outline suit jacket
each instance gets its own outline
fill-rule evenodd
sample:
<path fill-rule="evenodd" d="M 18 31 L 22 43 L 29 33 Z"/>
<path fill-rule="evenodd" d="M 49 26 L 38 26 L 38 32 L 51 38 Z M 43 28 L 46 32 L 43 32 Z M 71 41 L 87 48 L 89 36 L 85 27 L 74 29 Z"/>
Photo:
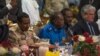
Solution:
<path fill-rule="evenodd" d="M 92 27 L 93 27 L 94 31 L 95 34 L 91 34 L 90 29 L 86 21 L 83 20 L 83 21 L 78 22 L 73 28 L 74 35 L 78 34 L 82 34 L 86 32 L 87 32 L 91 35 L 99 35 L 100 33 L 98 26 L 95 22 L 91 23 Z"/>
<path fill-rule="evenodd" d="M 19 14 L 19 12 L 21 11 L 21 0 L 17 0 L 18 5 L 17 6 L 18 9 L 15 9 L 15 11 L 13 11 L 13 13 L 9 12 L 8 8 L 6 7 L 6 2 L 5 2 L 6 0 L 0 0 L 0 19 L 3 19 L 5 15 L 6 16 L 8 13 L 10 13 L 10 15 L 12 15 L 15 16 Z M 0 25 L 0 42 L 2 42 L 3 40 L 7 39 L 8 36 L 9 30 L 8 26 L 6 24 L 5 25 Z M 11 11 L 12 11 L 12 10 Z M 14 19 L 15 19 L 15 18 Z M 0 22 L 1 23 L 1 22 Z"/>

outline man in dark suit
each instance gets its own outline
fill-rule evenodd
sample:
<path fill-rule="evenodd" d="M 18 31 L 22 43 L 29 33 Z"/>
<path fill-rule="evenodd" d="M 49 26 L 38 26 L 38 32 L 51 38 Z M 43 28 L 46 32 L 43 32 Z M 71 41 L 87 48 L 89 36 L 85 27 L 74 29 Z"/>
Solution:
<path fill-rule="evenodd" d="M 94 22 L 95 21 L 99 20 L 98 19 L 97 12 L 100 7 L 100 0 L 80 0 L 79 9 L 80 11 L 82 7 L 87 4 L 90 4 L 96 8 L 96 14 Z M 80 17 L 79 18 L 80 20 Z"/>
<path fill-rule="evenodd" d="M 100 33 L 98 27 L 98 26 L 94 21 L 94 20 L 96 9 L 94 6 L 90 5 L 87 5 L 83 6 L 83 7 L 81 11 L 82 18 L 83 20 L 78 22 L 73 28 L 74 33 L 75 35 L 78 34 L 82 34 L 86 32 L 87 32 L 91 35 L 99 35 Z"/>
<path fill-rule="evenodd" d="M 15 8 L 17 4 L 16 1 L 18 0 L 11 0 L 11 2 L 7 4 L 6 5 L 6 0 L 0 0 L 0 42 L 1 42 L 7 38 L 9 31 L 9 29 L 5 21 L 5 18 L 11 9 Z"/>

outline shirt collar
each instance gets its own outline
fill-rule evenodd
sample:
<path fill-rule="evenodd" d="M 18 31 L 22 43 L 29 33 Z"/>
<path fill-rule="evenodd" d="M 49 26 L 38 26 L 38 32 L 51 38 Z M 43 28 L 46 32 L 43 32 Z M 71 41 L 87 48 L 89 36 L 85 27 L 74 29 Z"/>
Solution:
<path fill-rule="evenodd" d="M 49 31 L 53 31 L 57 32 L 62 30 L 64 27 L 60 28 L 62 29 L 57 29 L 53 24 L 49 23 L 50 27 L 49 26 Z"/>

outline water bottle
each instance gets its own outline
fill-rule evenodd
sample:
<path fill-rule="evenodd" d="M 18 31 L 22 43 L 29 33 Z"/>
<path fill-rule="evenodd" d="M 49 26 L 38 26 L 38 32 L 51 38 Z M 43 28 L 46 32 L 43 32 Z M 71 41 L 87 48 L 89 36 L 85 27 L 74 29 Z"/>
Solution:
<path fill-rule="evenodd" d="M 64 48 L 68 49 L 68 52 L 69 56 L 72 55 L 73 49 L 72 44 L 66 43 L 66 47 Z"/>
<path fill-rule="evenodd" d="M 55 49 L 56 51 L 59 50 L 59 42 L 57 41 L 56 40 L 55 45 L 57 48 Z"/>
<path fill-rule="evenodd" d="M 69 48 L 68 52 L 70 56 L 71 54 L 72 56 L 73 48 L 71 44 L 70 43 Z"/>

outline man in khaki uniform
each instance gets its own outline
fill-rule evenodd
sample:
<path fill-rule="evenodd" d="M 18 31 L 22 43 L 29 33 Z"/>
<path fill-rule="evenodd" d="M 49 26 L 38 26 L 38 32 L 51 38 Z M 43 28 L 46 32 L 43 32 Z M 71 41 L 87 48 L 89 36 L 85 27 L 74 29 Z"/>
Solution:
<path fill-rule="evenodd" d="M 19 15 L 17 19 L 17 25 L 18 23 L 17 27 L 11 28 L 10 29 L 9 35 L 9 39 L 12 43 L 12 44 L 20 46 L 18 45 L 29 45 L 29 46 L 34 44 L 35 40 L 40 39 L 34 34 L 36 33 L 34 33 L 32 28 L 28 28 L 30 27 L 30 21 L 29 16 L 25 13 L 23 13 Z"/>

